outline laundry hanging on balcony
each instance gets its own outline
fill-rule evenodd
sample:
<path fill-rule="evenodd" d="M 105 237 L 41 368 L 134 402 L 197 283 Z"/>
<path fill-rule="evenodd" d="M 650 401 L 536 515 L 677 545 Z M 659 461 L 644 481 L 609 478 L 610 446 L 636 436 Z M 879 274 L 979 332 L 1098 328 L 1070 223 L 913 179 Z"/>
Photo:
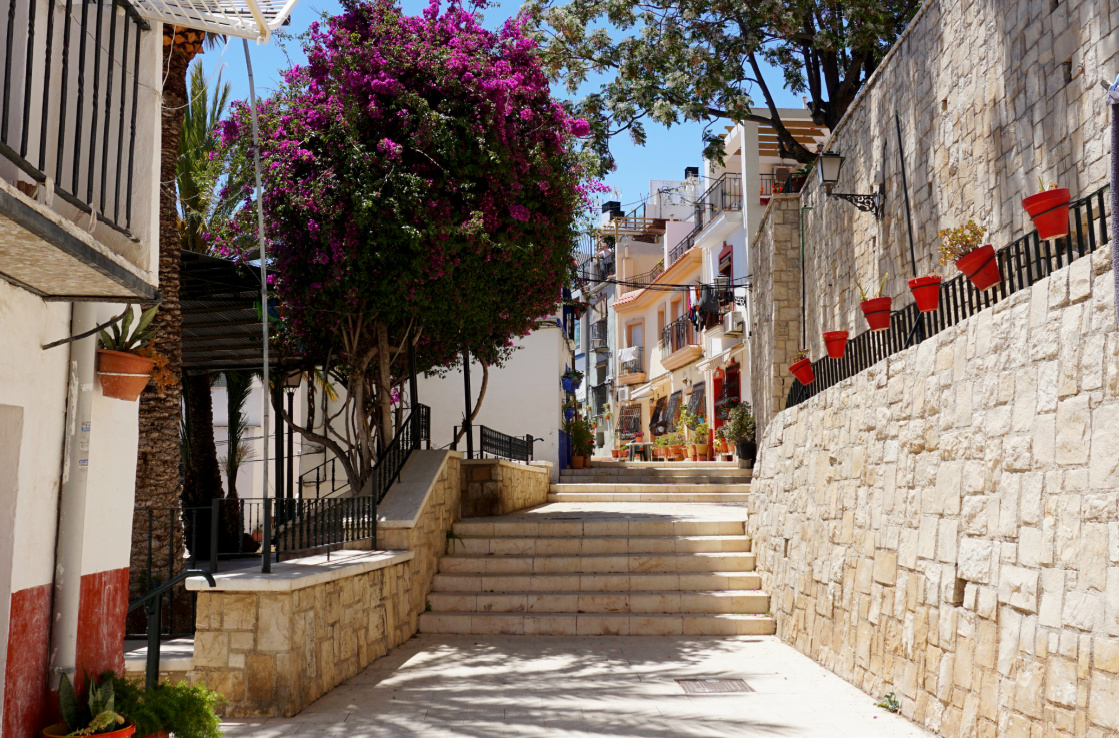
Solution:
<path fill-rule="evenodd" d="M 640 347 L 634 346 L 619 350 L 618 359 L 620 363 L 626 363 L 635 361 L 639 359 L 639 355 Z"/>

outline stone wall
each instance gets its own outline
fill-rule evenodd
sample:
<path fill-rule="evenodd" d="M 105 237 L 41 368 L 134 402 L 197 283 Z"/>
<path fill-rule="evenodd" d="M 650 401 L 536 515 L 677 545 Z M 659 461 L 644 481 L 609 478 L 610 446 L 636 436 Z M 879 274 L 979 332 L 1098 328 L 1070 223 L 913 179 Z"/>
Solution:
<path fill-rule="evenodd" d="M 461 467 L 462 518 L 503 515 L 544 504 L 550 488 L 550 464 L 546 462 L 531 465 L 498 459 L 462 460 Z"/>
<path fill-rule="evenodd" d="M 219 588 L 210 591 L 200 580 L 188 580 L 187 587 L 198 591 L 194 659 L 190 680 L 202 682 L 227 698 L 226 716 L 291 716 L 416 633 L 450 529 L 460 515 L 460 454 L 447 451 L 415 451 L 381 505 L 378 515 L 378 551 L 347 551 L 275 564 L 270 575 L 240 571 L 215 575 Z"/>
<path fill-rule="evenodd" d="M 1119 331 L 1116 322 L 1109 246 L 995 306 L 777 415 L 766 432 L 755 474 L 748 527 L 777 620 L 779 636 L 873 696 L 895 691 L 904 715 L 944 736 L 1115 736 L 1119 730 L 1119 410 Z"/>
<path fill-rule="evenodd" d="M 826 147 L 846 157 L 836 192 L 872 193 L 878 169 L 884 171 L 885 213 L 881 220 L 825 193 L 813 175 L 801 195 L 805 224 L 807 338 L 813 360 L 825 355 L 821 332 L 846 329 L 854 335 L 866 330 L 856 282 L 876 286 L 881 275 L 888 274 L 884 295 L 893 296 L 895 310 L 913 301 L 906 280 L 936 270 L 953 277 L 956 268 L 938 266 L 938 231 L 974 220 L 989 228 L 988 240 L 999 248 L 1034 229 L 1020 202 L 1037 191 L 1038 178 L 1070 188 L 1075 199 L 1093 192 L 1107 181 L 1109 111 L 1099 81 L 1113 78 L 1119 62 L 1119 6 L 1112 0 L 928 0 L 835 129 Z M 900 144 L 905 162 L 914 233 L 911 260 L 895 110 L 900 118 Z M 768 243 L 750 252 L 755 296 L 770 289 L 758 267 Z M 800 309 L 799 292 L 790 292 L 772 308 L 757 298 L 753 301 L 763 317 L 787 306 Z M 754 341 L 763 345 L 783 340 L 767 336 L 770 326 L 762 321 Z M 788 331 L 775 322 L 773 330 Z"/>
<path fill-rule="evenodd" d="M 801 345 L 800 304 L 801 287 L 800 254 L 800 198 L 796 195 L 777 195 L 771 198 L 751 248 L 753 294 L 751 295 L 749 337 L 751 348 L 750 382 L 759 439 L 768 420 L 783 408 L 793 378 L 787 369 Z"/>

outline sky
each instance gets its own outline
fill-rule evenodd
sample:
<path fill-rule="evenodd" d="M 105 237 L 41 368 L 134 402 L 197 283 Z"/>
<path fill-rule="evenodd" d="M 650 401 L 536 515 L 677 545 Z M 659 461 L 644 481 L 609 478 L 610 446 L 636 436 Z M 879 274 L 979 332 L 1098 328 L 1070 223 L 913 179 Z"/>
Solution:
<path fill-rule="evenodd" d="M 688 122 L 668 128 L 655 122 L 646 124 L 647 140 L 645 146 L 636 146 L 624 133 L 611 141 L 618 168 L 603 179 L 614 191 L 608 199 L 619 199 L 627 210 L 648 194 L 650 179 L 683 179 L 685 166 L 701 166 L 701 124 Z M 257 98 L 266 96 L 278 85 L 282 72 L 293 64 L 306 62 L 297 38 L 278 39 L 274 37 L 266 46 L 249 41 Z M 249 91 L 243 44 L 240 39 L 230 38 L 228 43 L 208 50 L 198 57 L 211 83 L 218 71 L 232 84 L 232 100 L 247 99 Z M 303 33 L 323 13 L 336 14 L 341 11 L 337 0 L 302 0 L 293 11 L 288 31 L 293 36 Z M 505 0 L 494 3 L 484 11 L 484 26 L 496 29 L 520 8 L 520 0 Z M 780 107 L 802 107 L 801 98 L 783 89 L 774 89 L 774 98 Z M 405 14 L 418 15 L 427 5 L 427 0 L 402 0 L 401 4 Z M 782 79 L 776 71 L 766 77 L 772 80 Z"/>

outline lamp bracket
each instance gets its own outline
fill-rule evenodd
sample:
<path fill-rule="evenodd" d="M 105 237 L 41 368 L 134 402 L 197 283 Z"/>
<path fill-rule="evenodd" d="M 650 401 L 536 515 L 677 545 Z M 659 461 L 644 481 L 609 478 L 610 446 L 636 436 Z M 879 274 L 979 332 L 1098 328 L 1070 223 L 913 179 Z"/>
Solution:
<path fill-rule="evenodd" d="M 851 203 L 861 211 L 874 213 L 876 218 L 880 220 L 882 216 L 883 206 L 883 197 L 881 191 L 871 194 L 843 193 L 829 192 L 829 196 L 841 199 Z"/>

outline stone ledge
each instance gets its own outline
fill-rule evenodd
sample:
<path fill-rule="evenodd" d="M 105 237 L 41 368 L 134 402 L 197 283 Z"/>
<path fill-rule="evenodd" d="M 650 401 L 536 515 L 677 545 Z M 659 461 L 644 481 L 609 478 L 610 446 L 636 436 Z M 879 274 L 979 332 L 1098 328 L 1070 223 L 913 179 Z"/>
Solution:
<path fill-rule="evenodd" d="M 463 453 L 454 451 L 421 450 L 413 452 L 406 463 L 397 482 L 393 484 L 378 510 L 377 524 L 379 528 L 414 528 L 447 463 L 451 458 L 462 459 Z"/>
<path fill-rule="evenodd" d="M 537 473 L 550 474 L 550 470 L 553 465 L 548 461 L 539 461 L 517 462 L 499 458 L 489 458 L 485 459 L 462 459 L 461 464 L 464 467 L 479 466 L 483 465 L 505 467 L 513 469 Z"/>
<path fill-rule="evenodd" d="M 211 588 L 200 578 L 185 579 L 187 589 L 193 591 L 217 592 L 222 591 L 251 592 L 268 591 L 275 592 L 292 591 L 384 568 L 411 560 L 415 556 L 413 551 L 338 551 L 328 555 L 324 554 L 274 564 L 271 573 L 265 574 L 258 571 L 236 571 L 214 575 L 216 587 Z"/>

